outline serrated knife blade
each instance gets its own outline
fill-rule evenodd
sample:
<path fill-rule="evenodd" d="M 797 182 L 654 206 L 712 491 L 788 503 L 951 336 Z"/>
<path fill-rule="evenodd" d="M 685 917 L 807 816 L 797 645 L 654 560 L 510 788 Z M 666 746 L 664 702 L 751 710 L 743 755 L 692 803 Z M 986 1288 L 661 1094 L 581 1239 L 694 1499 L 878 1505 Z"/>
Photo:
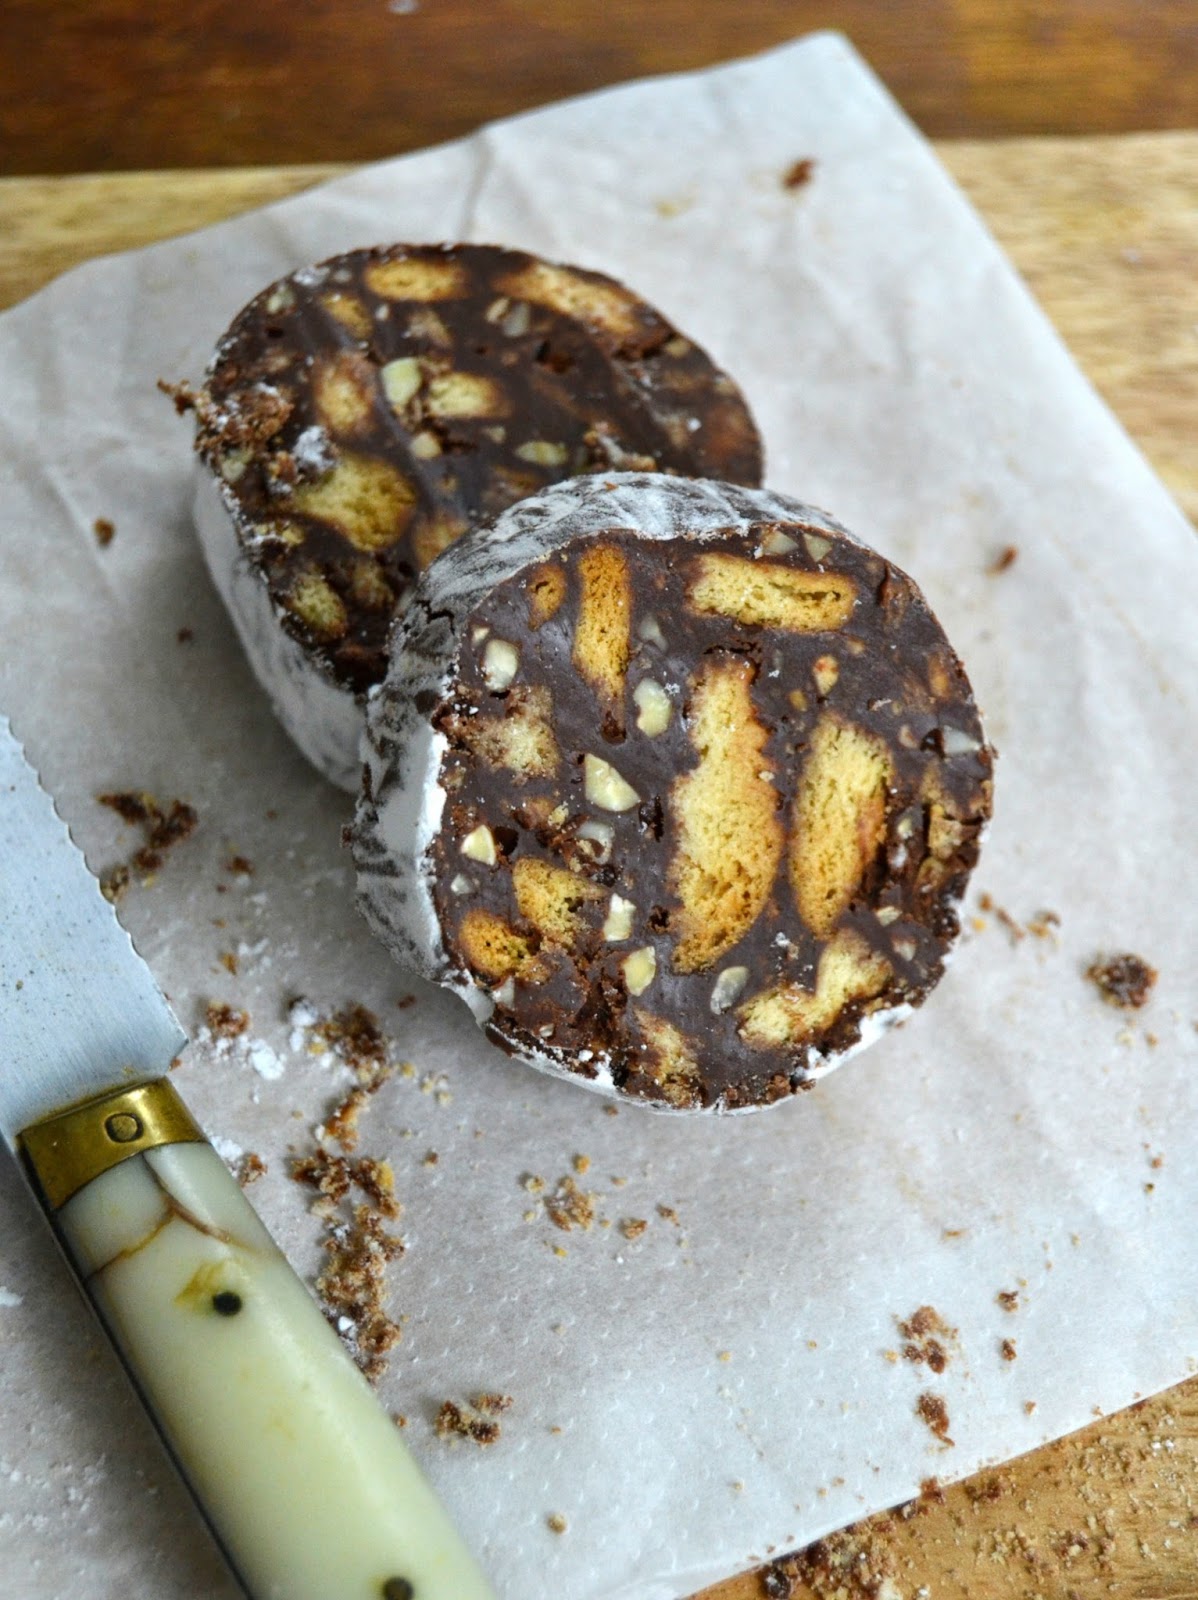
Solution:
<path fill-rule="evenodd" d="M 423 1478 L 392 1422 L 165 1075 L 185 1036 L 28 763 L 6 719 L 0 716 L 0 1125 L 81 1286 L 132 1378 L 137 1391 L 248 1600 L 495 1600 L 492 1589 Z"/>
<path fill-rule="evenodd" d="M 186 1036 L 75 845 L 4 716 L 0 715 L 0 1053 L 0 1130 L 11 1148 L 23 1128 L 66 1106 L 120 1084 L 159 1076 L 186 1042 Z"/>

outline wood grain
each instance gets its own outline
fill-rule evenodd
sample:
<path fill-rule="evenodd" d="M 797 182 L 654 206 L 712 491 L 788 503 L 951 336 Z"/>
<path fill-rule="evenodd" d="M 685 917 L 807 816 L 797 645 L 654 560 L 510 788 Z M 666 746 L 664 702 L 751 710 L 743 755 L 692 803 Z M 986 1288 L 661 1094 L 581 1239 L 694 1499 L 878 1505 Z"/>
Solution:
<path fill-rule="evenodd" d="M 794 1560 L 729 1580 L 706 1592 L 701 1600 L 752 1600 L 767 1594 L 812 1600 L 1194 1600 L 1198 1586 L 1198 1378 L 1019 1460 L 940 1492 L 933 1486 L 914 1506 L 868 1520 Z M 979 208 L 1088 372 L 1192 515 L 1198 517 L 1198 464 L 1191 450 L 1198 416 L 1198 133 L 1118 138 L 1038 139 L 942 144 L 938 152 Z M 56 273 L 96 253 L 149 242 L 294 192 L 337 169 L 310 168 L 0 180 L 0 305 L 30 294 Z"/>
<path fill-rule="evenodd" d="M 821 26 L 845 30 L 925 131 L 939 137 L 1118 131 L 1187 126 L 1198 120 L 1198 37 L 1193 0 L 602 0 L 192 0 L 184 6 L 146 6 L 143 0 L 6 0 L 0 10 L 0 150 L 5 173 L 14 174 L 374 159 L 456 136 L 488 119 L 640 75 L 696 68 L 762 50 Z"/>

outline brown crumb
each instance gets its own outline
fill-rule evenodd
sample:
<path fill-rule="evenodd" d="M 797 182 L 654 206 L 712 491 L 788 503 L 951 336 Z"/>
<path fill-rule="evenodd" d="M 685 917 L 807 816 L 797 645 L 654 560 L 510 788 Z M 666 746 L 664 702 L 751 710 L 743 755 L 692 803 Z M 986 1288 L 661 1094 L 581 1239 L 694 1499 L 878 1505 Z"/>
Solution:
<path fill-rule="evenodd" d="M 388 1058 L 387 1042 L 376 1014 L 360 1004 L 351 1004 L 334 1013 L 331 1017 L 319 1019 L 308 1028 L 309 1048 L 318 1053 L 322 1050 L 330 1050 L 353 1072 L 359 1083 L 372 1093 L 396 1070 Z M 292 1010 L 301 1003 L 295 1000 L 292 1004 Z"/>
<path fill-rule="evenodd" d="M 1055 938 L 1055 930 L 1060 927 L 1061 919 L 1059 914 L 1054 911 L 1046 909 L 1038 912 L 1027 924 L 1027 931 L 1035 937 L 1042 939 Z"/>
<path fill-rule="evenodd" d="M 118 865 L 104 871 L 100 878 L 100 889 L 105 899 L 114 904 L 125 894 L 131 880 L 131 872 L 127 865 Z"/>
<path fill-rule="evenodd" d="M 1003 1360 L 1007 1362 L 1014 1362 L 1017 1358 L 1017 1351 L 1015 1341 L 1009 1338 L 1005 1338 L 1001 1341 L 1000 1348 L 1000 1353 Z"/>
<path fill-rule="evenodd" d="M 501 1414 L 511 1409 L 514 1403 L 513 1397 L 505 1394 L 492 1392 L 484 1392 L 475 1396 L 474 1405 L 476 1409 L 490 1415 Z"/>
<path fill-rule="evenodd" d="M 224 951 L 219 953 L 218 959 L 221 965 L 233 976 L 237 976 L 239 972 L 239 959 L 234 951 Z"/>
<path fill-rule="evenodd" d="M 937 1439 L 947 1446 L 952 1446 L 954 1442 L 949 1434 L 950 1420 L 946 1402 L 942 1397 L 930 1392 L 923 1392 L 918 1398 L 916 1404 L 916 1413 Z"/>
<path fill-rule="evenodd" d="M 781 180 L 782 186 L 785 190 L 792 191 L 804 186 L 809 183 L 814 173 L 816 164 L 813 158 L 808 157 L 796 160 L 783 174 Z"/>
<path fill-rule="evenodd" d="M 433 1150 L 429 1150 L 423 1158 L 421 1163 L 424 1167 L 429 1168 L 436 1166 L 439 1161 L 439 1156 L 437 1152 Z"/>
<path fill-rule="evenodd" d="M 987 569 L 989 575 L 998 575 L 1008 570 L 1019 556 L 1018 547 L 1014 545 L 1006 545 L 998 554 Z"/>
<path fill-rule="evenodd" d="M 933 1475 L 921 1481 L 920 1486 L 920 1497 L 925 1503 L 944 1504 L 947 1497 L 938 1477 Z"/>
<path fill-rule="evenodd" d="M 251 1020 L 248 1012 L 225 1003 L 212 1001 L 205 1008 L 205 1025 L 214 1039 L 232 1039 L 244 1034 L 248 1030 Z"/>
<path fill-rule="evenodd" d="M 1033 1400 L 1029 1400 L 1024 1402 L 1023 1408 L 1025 1413 L 1030 1416 L 1037 1410 L 1037 1403 Z"/>
<path fill-rule="evenodd" d="M 194 630 L 189 626 L 183 626 L 178 629 L 176 635 L 176 640 L 180 645 L 190 643 L 195 639 Z"/>
<path fill-rule="evenodd" d="M 407 1009 L 416 1004 L 416 997 L 413 993 L 402 997 L 396 1001 L 396 1005 L 397 1009 L 403 1010 Z"/>
<path fill-rule="evenodd" d="M 325 1314 L 368 1379 L 376 1382 L 386 1368 L 388 1352 L 400 1341 L 401 1329 L 386 1307 L 386 1268 L 404 1252 L 404 1244 L 384 1226 L 401 1214 L 391 1164 L 368 1155 L 351 1159 L 317 1143 L 311 1152 L 294 1160 L 291 1177 L 318 1192 L 312 1210 L 324 1222 L 326 1262 L 315 1283 Z M 385 1081 L 390 1069 L 384 1052 L 381 1062 L 374 1061 L 374 1077 L 354 1087 L 326 1121 L 324 1133 L 337 1139 L 345 1150 L 357 1147 L 359 1113 L 372 1092 Z M 354 1202 L 353 1190 L 363 1198 Z"/>
<path fill-rule="evenodd" d="M 775 1559 L 760 1577 L 761 1592 L 769 1600 L 798 1600 L 813 1596 L 820 1600 L 882 1600 L 897 1593 L 895 1581 L 899 1568 L 885 1542 L 874 1533 L 869 1524 L 863 1523 L 816 1541 L 805 1549 Z"/>
<path fill-rule="evenodd" d="M 252 876 L 255 870 L 253 862 L 242 855 L 236 854 L 229 858 L 226 864 L 226 869 L 235 875 L 244 876 Z"/>
<path fill-rule="evenodd" d="M 238 1159 L 235 1166 L 235 1176 L 241 1187 L 248 1187 L 268 1172 L 267 1164 L 257 1152 L 245 1152 Z"/>
<path fill-rule="evenodd" d="M 936 1374 L 942 1373 L 948 1366 L 951 1358 L 943 1343 L 957 1338 L 957 1329 L 946 1324 L 934 1307 L 925 1305 L 918 1308 L 908 1320 L 895 1319 L 899 1333 L 907 1341 L 902 1350 L 903 1359 L 915 1364 L 925 1364 Z"/>
<path fill-rule="evenodd" d="M 152 794 L 142 791 L 104 793 L 96 797 L 99 803 L 115 811 L 126 824 L 141 826 L 144 841 L 126 866 L 110 868 L 102 875 L 101 886 L 107 898 L 114 900 L 128 887 L 131 871 L 136 870 L 145 879 L 160 868 L 168 851 L 191 835 L 198 824 L 197 812 L 187 803 L 176 799 L 164 810 Z"/>
<path fill-rule="evenodd" d="M 497 1441 L 501 1433 L 500 1424 L 478 1415 L 469 1408 L 447 1399 L 442 1404 L 433 1423 L 437 1436 L 444 1438 L 459 1437 L 469 1439 L 482 1446 L 490 1445 Z"/>
<path fill-rule="evenodd" d="M 1020 1303 L 1018 1291 L 1003 1290 L 996 1293 L 996 1301 L 1004 1310 L 1010 1313 L 1016 1312 L 1019 1308 Z"/>
<path fill-rule="evenodd" d="M 665 1220 L 671 1223 L 675 1226 L 680 1226 L 680 1219 L 677 1212 L 673 1207 L 659 1203 L 656 1208 L 659 1215 Z"/>
<path fill-rule="evenodd" d="M 1106 959 L 1098 958 L 1087 968 L 1086 975 L 1096 986 L 1107 1004 L 1123 1009 L 1137 1009 L 1146 1003 L 1157 980 L 1159 974 L 1139 956 L 1127 953 Z"/>
<path fill-rule="evenodd" d="M 589 1169 L 591 1164 L 589 1157 L 582 1154 L 576 1154 L 573 1159 L 573 1165 L 575 1172 L 581 1175 L 586 1173 Z"/>
<path fill-rule="evenodd" d="M 595 1195 L 579 1189 L 571 1177 L 563 1176 L 552 1193 L 545 1196 L 543 1203 L 549 1218 L 555 1226 L 564 1231 L 575 1229 L 589 1230 L 595 1222 Z"/>
<path fill-rule="evenodd" d="M 616 1105 L 604 1105 L 604 1114 L 614 1117 L 619 1115 L 619 1109 Z"/>
<path fill-rule="evenodd" d="M 638 1218 L 629 1218 L 621 1221 L 619 1228 L 624 1237 L 629 1240 L 635 1240 L 639 1238 L 646 1232 L 648 1225 L 647 1220 Z"/>
<path fill-rule="evenodd" d="M 97 543 L 101 548 L 105 548 L 111 544 L 116 532 L 115 524 L 109 518 L 97 517 L 93 523 L 93 530 Z"/>
<path fill-rule="evenodd" d="M 547 1525 L 552 1532 L 559 1535 L 563 1534 L 567 1531 L 568 1525 L 566 1517 L 560 1513 L 553 1513 L 546 1517 Z"/>

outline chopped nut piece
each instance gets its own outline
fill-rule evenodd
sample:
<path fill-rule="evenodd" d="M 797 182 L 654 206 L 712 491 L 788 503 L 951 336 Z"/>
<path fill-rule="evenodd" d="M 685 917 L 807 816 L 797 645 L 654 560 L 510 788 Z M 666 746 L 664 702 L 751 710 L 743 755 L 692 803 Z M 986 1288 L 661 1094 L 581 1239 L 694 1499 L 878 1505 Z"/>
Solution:
<path fill-rule="evenodd" d="M 639 683 L 633 693 L 633 698 L 639 712 L 636 722 L 637 729 L 649 737 L 655 737 L 666 731 L 670 723 L 673 709 L 671 701 L 664 688 L 653 679 L 646 679 Z"/>
<path fill-rule="evenodd" d="M 500 692 L 508 688 L 513 681 L 519 668 L 520 652 L 514 644 L 492 636 L 486 643 L 483 664 L 483 675 L 489 689 L 493 692 Z"/>
<path fill-rule="evenodd" d="M 633 902 L 615 893 L 611 896 L 608 914 L 604 922 L 602 930 L 604 939 L 609 942 L 619 942 L 629 938 L 632 928 L 632 920 L 637 908 Z"/>
<path fill-rule="evenodd" d="M 749 969 L 745 966 L 733 966 L 725 969 L 720 973 L 712 990 L 710 1007 L 713 1013 L 719 1014 L 729 1010 L 743 991 L 749 977 Z"/>
<path fill-rule="evenodd" d="M 564 467 L 568 459 L 568 450 L 564 444 L 543 440 L 535 439 L 527 441 L 516 447 L 514 454 L 519 458 L 534 464 L 552 468 Z"/>
<path fill-rule="evenodd" d="M 610 858 L 615 835 L 614 827 L 607 823 L 588 819 L 578 827 L 578 839 L 587 841 L 595 846 L 594 855 L 596 861 L 601 864 L 606 863 Z"/>
<path fill-rule="evenodd" d="M 803 540 L 804 544 L 811 559 L 817 563 L 823 561 L 831 548 L 831 540 L 821 534 L 806 533 Z"/>
<path fill-rule="evenodd" d="M 776 528 L 768 531 L 761 540 L 759 548 L 762 554 L 771 555 L 787 554 L 797 549 L 798 541 Z"/>
<path fill-rule="evenodd" d="M 388 402 L 395 411 L 401 412 L 418 392 L 424 379 L 419 361 L 414 357 L 401 357 L 386 363 L 380 370 L 380 379 Z"/>
<path fill-rule="evenodd" d="M 494 866 L 497 860 L 494 837 L 489 827 L 480 825 L 463 838 L 460 849 L 463 855 L 487 865 Z"/>
<path fill-rule="evenodd" d="M 657 618 L 651 614 L 646 614 L 640 621 L 637 628 L 637 637 L 644 642 L 652 644 L 662 650 L 666 649 L 666 641 Z"/>
<path fill-rule="evenodd" d="M 587 800 L 602 809 L 617 812 L 628 811 L 640 803 L 640 796 L 610 764 L 601 758 L 588 753 L 584 759 L 584 787 Z"/>
<path fill-rule="evenodd" d="M 639 996 L 650 986 L 656 974 L 656 954 L 651 946 L 643 946 L 624 959 L 621 964 L 628 992 L 634 996 Z"/>

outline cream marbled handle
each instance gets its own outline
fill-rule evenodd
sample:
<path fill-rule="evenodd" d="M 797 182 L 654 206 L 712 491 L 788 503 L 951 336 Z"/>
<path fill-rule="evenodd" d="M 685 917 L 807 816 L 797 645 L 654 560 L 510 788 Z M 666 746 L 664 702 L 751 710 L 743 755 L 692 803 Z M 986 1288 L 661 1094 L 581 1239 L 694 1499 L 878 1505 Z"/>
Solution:
<path fill-rule="evenodd" d="M 56 1227 L 87 1291 L 143 1395 L 193 1494 L 252 1600 L 494 1600 L 490 1589 L 373 1393 L 215 1152 L 205 1143 L 187 1142 L 147 1149 L 93 1179 L 56 1212 Z"/>

